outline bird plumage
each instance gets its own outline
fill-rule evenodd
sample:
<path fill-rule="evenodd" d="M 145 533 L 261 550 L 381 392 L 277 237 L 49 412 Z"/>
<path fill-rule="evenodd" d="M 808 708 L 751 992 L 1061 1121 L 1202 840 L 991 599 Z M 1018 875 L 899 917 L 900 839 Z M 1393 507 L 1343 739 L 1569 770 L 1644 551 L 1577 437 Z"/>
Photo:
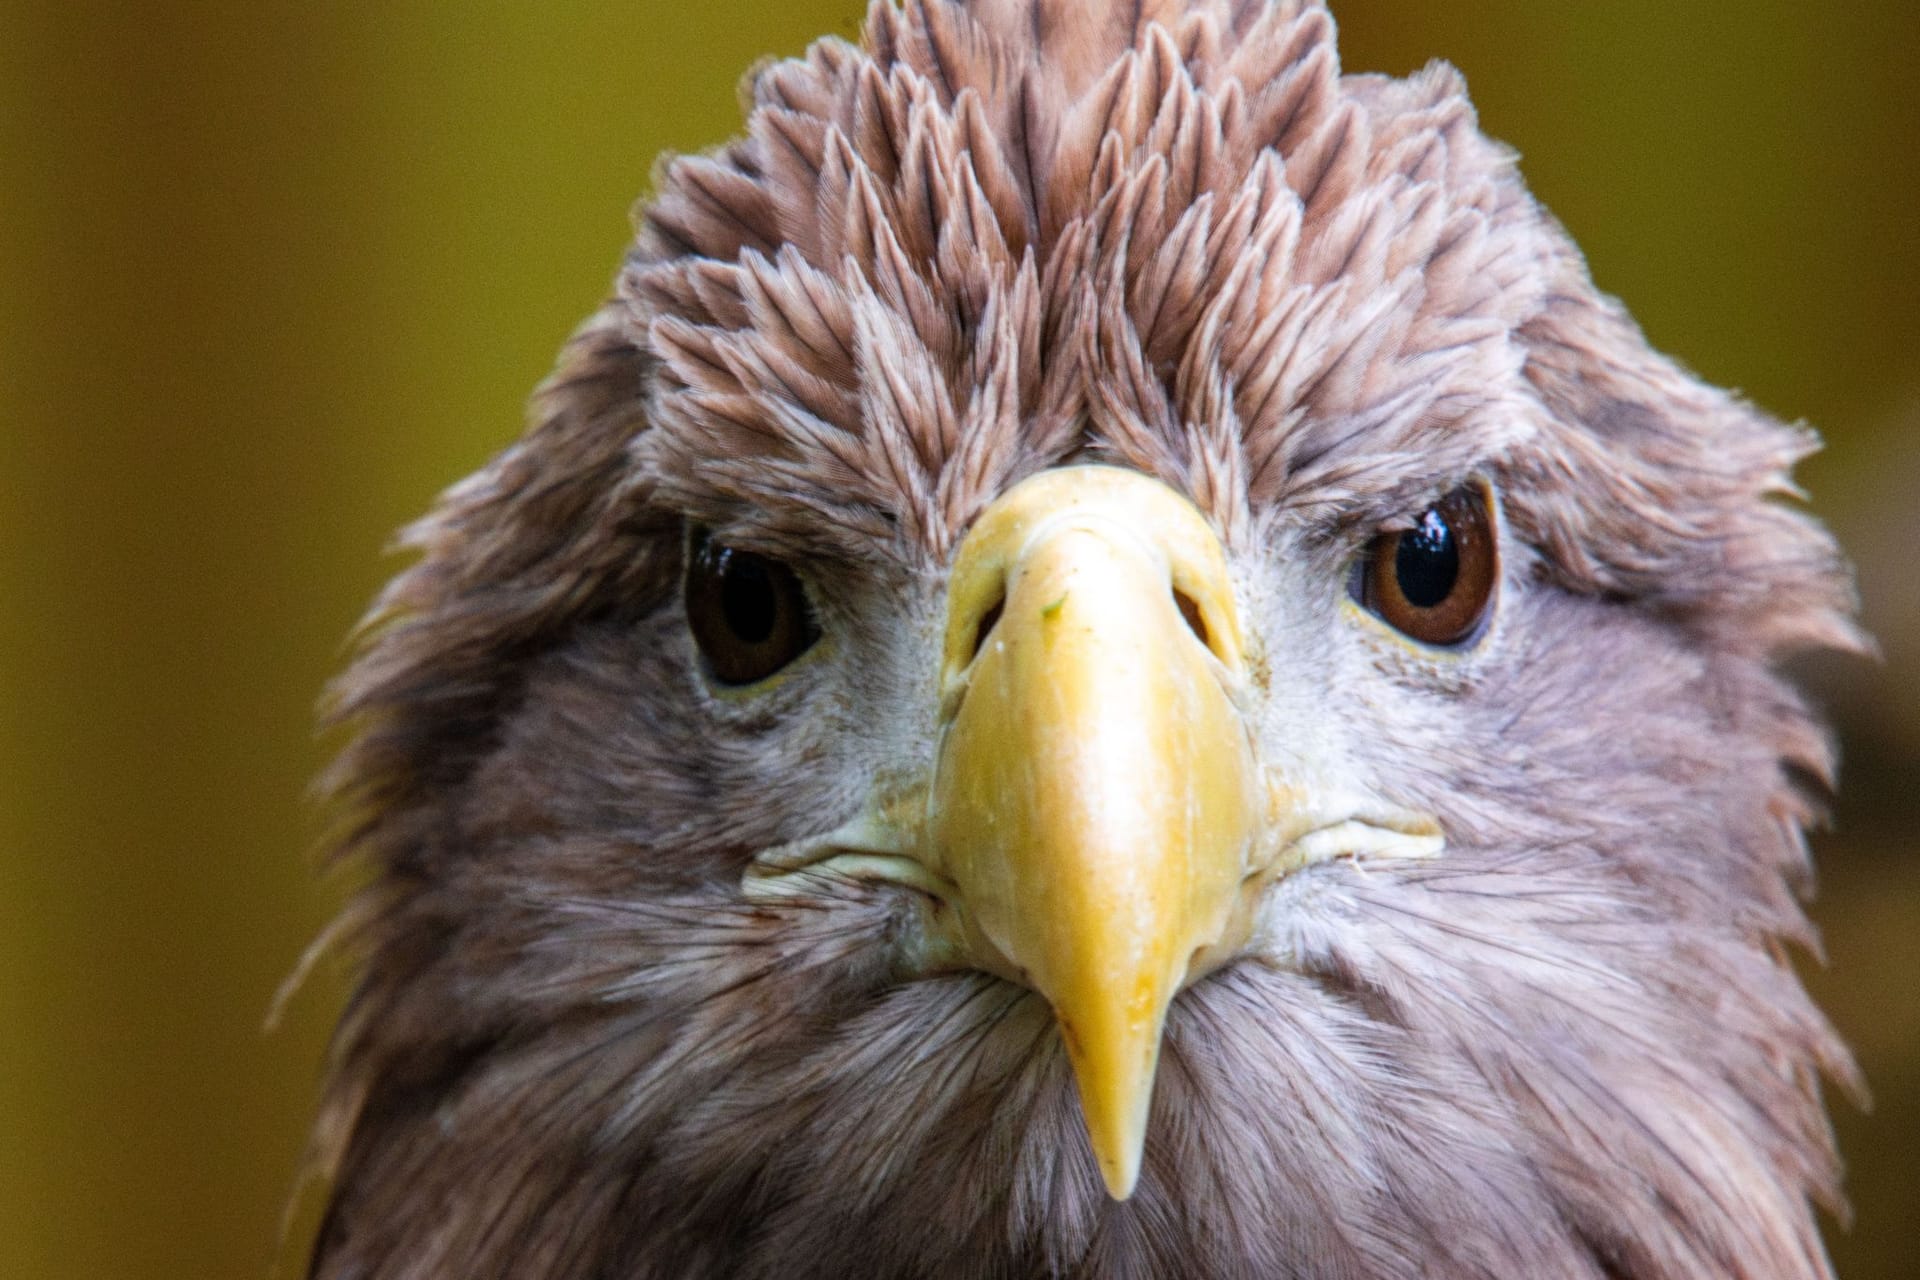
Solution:
<path fill-rule="evenodd" d="M 1820 527 L 1782 500 L 1811 441 L 1655 354 L 1477 124 L 1457 73 L 1438 64 L 1406 80 L 1340 74 L 1330 16 L 1314 2 L 876 2 L 860 46 L 830 39 L 754 74 L 746 136 L 709 154 L 665 162 L 612 299 L 569 343 L 523 438 L 407 535 L 420 557 L 385 594 L 334 706 L 353 734 L 331 778 L 372 879 L 341 927 L 365 958 L 336 1042 L 317 1151 L 334 1188 L 314 1276 L 704 1276 L 1817 1277 L 1828 1273 L 1808 1199 L 1836 1204 L 1838 1173 L 1817 1078 L 1853 1083 L 1852 1063 L 1795 978 L 1784 950 L 1807 944 L 1805 827 L 1832 772 L 1826 733 L 1772 664 L 1794 650 L 1856 644 L 1845 567 Z M 1028 474 L 1084 460 L 1145 472 L 1193 499 L 1231 554 L 1264 663 L 1256 730 L 1275 759 L 1434 813 L 1448 845 L 1431 863 L 1328 862 L 1278 882 L 1246 957 L 1183 991 L 1169 1012 L 1138 1191 L 1121 1203 L 1101 1187 L 1047 1001 L 984 972 L 918 972 L 902 893 L 855 882 L 772 903 L 740 891 L 754 852 L 836 826 L 877 787 L 932 766 L 942 592 L 957 544 L 987 504 Z M 1486 642 L 1456 662 L 1354 632 L 1335 612 L 1355 546 L 1470 476 L 1494 486 L 1505 533 L 1502 599 Z M 677 585 L 688 522 L 806 570 L 825 652 L 755 698 L 715 697 L 697 681 Z"/>

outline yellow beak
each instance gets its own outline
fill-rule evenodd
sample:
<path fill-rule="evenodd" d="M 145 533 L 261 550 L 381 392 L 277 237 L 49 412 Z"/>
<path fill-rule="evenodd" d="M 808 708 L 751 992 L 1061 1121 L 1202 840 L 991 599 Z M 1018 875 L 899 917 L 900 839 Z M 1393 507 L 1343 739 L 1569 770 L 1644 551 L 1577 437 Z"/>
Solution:
<path fill-rule="evenodd" d="M 1247 729 L 1235 700 L 1245 681 L 1241 634 L 1221 543 L 1193 505 L 1154 479 L 1109 467 L 1077 467 L 1041 473 L 1012 489 L 986 511 L 960 547 L 951 583 L 942 683 L 942 734 L 928 816 L 934 868 L 955 886 L 972 960 L 1033 987 L 1051 1003 L 1074 1071 L 1090 1142 L 1111 1195 L 1125 1199 L 1138 1178 L 1161 1033 L 1169 1004 L 1181 987 L 1229 956 L 1247 934 L 1245 894 L 1265 802 Z"/>

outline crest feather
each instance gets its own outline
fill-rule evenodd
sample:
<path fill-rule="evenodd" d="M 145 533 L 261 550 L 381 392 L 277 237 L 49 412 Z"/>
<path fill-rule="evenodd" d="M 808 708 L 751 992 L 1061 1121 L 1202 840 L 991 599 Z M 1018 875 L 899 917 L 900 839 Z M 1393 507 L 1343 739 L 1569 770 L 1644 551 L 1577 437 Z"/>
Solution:
<path fill-rule="evenodd" d="M 1239 509 L 1297 497 L 1332 478 L 1311 464 L 1362 433 L 1382 458 L 1408 445 L 1407 430 L 1481 405 L 1521 361 L 1507 334 L 1537 303 L 1528 268 L 1555 251 L 1516 188 L 1505 153 L 1478 136 L 1456 75 L 1434 71 L 1405 84 L 1340 77 L 1331 19 L 1320 5 L 916 3 L 873 6 L 861 48 L 831 39 L 754 77 L 746 139 L 666 166 L 621 283 L 635 340 L 663 357 L 645 458 L 689 502 L 731 503 L 776 538 L 779 509 L 816 509 L 827 492 L 868 509 L 854 524 L 899 528 L 908 549 L 938 560 L 983 497 L 1068 449 L 1102 451 L 1206 494 L 1224 527 Z M 1039 368 L 998 377 L 976 356 L 988 315 L 1019 318 Z M 977 429 L 1009 435 L 971 449 L 968 464 L 997 470 L 948 484 L 940 476 Z M 1215 483 L 1231 472 L 1244 487 L 1230 496 Z M 1349 456 L 1337 484 L 1362 479 Z"/>

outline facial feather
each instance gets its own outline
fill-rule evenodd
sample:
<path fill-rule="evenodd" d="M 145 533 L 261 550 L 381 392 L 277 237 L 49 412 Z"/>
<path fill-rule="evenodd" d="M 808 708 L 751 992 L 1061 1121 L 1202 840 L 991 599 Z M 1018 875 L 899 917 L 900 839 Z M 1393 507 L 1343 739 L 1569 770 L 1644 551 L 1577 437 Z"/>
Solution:
<path fill-rule="evenodd" d="M 352 909 L 362 974 L 336 1043 L 317 1150 L 335 1185 L 314 1276 L 608 1275 L 1813 1277 L 1828 1273 L 1807 1201 L 1839 1195 L 1817 1076 L 1852 1082 L 1852 1066 L 1782 955 L 1812 935 L 1799 906 L 1806 824 L 1833 769 L 1825 733 L 1771 663 L 1795 649 L 1856 643 L 1844 566 L 1823 531 L 1780 500 L 1808 440 L 1654 354 L 1476 123 L 1457 74 L 1438 65 L 1406 81 L 1340 74 L 1331 19 L 1318 3 L 925 3 L 874 6 L 860 48 L 833 39 L 755 74 L 745 138 L 665 165 L 610 304 L 570 342 L 523 439 L 407 535 L 420 558 L 383 596 L 334 705 L 354 734 L 330 780 L 373 884 Z M 837 881 L 775 904 L 744 899 L 739 878 L 755 851 L 830 828 L 932 757 L 939 626 L 953 548 L 985 505 L 1026 474 L 1084 459 L 1154 474 L 1193 499 L 1226 541 L 1261 662 L 1258 731 L 1270 755 L 1441 819 L 1447 852 L 1429 864 L 1326 863 L 1285 878 L 1263 904 L 1254 954 L 1183 992 L 1171 1009 L 1138 1191 L 1120 1204 L 1102 1190 L 1046 1001 L 996 977 L 915 969 L 912 906 L 888 888 Z M 1499 492 L 1506 580 L 1488 639 L 1469 654 L 1436 660 L 1353 623 L 1345 567 L 1371 534 L 1476 475 Z M 809 581 L 826 639 L 763 697 L 729 698 L 701 681 L 677 589 L 687 521 L 795 565 Z"/>

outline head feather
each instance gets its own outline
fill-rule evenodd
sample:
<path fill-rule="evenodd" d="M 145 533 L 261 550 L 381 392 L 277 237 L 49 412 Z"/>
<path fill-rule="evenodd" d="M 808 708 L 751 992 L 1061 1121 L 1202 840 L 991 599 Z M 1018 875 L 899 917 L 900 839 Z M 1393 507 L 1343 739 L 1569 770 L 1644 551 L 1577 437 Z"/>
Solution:
<path fill-rule="evenodd" d="M 1853 640 L 1843 573 L 1824 533 L 1775 501 L 1809 437 L 1694 379 L 1651 350 L 1617 305 L 1594 290 L 1576 249 L 1523 189 L 1508 151 L 1481 136 L 1458 73 L 1439 63 L 1405 81 L 1340 73 L 1331 16 L 1317 3 L 956 4 L 874 4 L 860 48 L 831 38 L 754 76 L 745 138 L 665 165 L 620 281 L 619 320 L 637 348 L 660 357 L 640 461 L 671 506 L 722 508 L 776 536 L 819 539 L 817 514 L 831 512 L 841 554 L 885 546 L 938 564 L 984 501 L 1026 472 L 1086 452 L 1158 475 L 1195 496 L 1230 538 L 1244 537 L 1253 513 L 1282 509 L 1323 517 L 1371 495 L 1386 506 L 1480 466 L 1507 471 L 1516 513 L 1565 585 L 1592 593 L 1660 596 L 1679 614 L 1701 614 L 1764 651 Z"/>

